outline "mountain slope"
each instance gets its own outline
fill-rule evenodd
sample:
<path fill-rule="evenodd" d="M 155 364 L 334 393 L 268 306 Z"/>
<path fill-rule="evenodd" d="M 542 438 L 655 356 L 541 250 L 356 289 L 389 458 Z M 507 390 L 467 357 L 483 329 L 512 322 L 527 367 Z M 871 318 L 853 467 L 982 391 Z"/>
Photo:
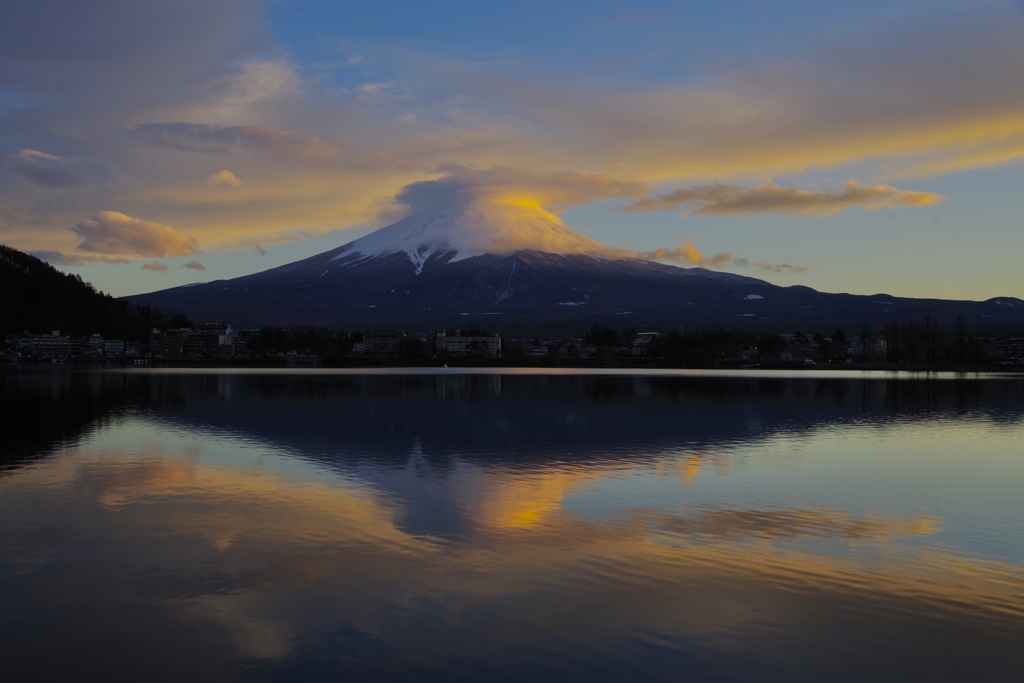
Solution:
<path fill-rule="evenodd" d="M 929 315 L 948 327 L 957 315 L 967 315 L 973 324 L 991 327 L 1024 327 L 1024 303 L 1017 299 L 970 302 L 904 299 L 879 294 L 872 297 L 820 293 L 805 287 L 780 287 L 755 278 L 697 268 L 681 268 L 643 260 L 627 251 L 600 244 L 566 228 L 556 216 L 530 204 L 488 201 L 416 214 L 345 245 L 298 262 L 248 276 L 127 297 L 130 301 L 187 312 L 198 319 L 228 321 L 237 327 L 306 324 L 353 330 L 397 328 L 415 332 L 434 328 L 479 325 L 511 334 L 574 333 L 595 323 L 661 330 L 682 326 L 687 329 L 735 328 L 773 330 L 831 331 L 838 326 L 854 329 L 864 321 L 879 328 L 894 319 L 909 320 Z"/>

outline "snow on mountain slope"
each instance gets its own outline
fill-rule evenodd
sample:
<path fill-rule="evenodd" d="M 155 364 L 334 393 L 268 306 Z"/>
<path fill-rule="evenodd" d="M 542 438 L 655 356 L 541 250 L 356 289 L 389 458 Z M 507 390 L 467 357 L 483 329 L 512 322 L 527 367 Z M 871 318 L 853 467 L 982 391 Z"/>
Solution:
<path fill-rule="evenodd" d="M 588 255 L 600 258 L 618 259 L 632 257 L 628 251 L 604 245 L 568 229 L 557 216 L 530 202 L 507 200 L 481 199 L 460 207 L 419 212 L 346 245 L 331 261 L 345 260 L 346 265 L 396 253 L 405 253 L 419 274 L 431 256 L 444 256 L 447 263 L 485 254 L 508 255 L 524 249 L 559 254 Z"/>

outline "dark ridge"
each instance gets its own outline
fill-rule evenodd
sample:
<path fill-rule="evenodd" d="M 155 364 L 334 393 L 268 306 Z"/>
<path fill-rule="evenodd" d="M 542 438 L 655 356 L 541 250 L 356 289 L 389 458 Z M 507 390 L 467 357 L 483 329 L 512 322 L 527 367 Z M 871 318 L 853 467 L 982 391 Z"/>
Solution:
<path fill-rule="evenodd" d="M 74 336 L 101 333 L 111 338 L 144 339 L 152 327 L 166 327 L 163 313 L 146 306 L 135 305 L 99 291 L 76 274 L 63 273 L 38 258 L 4 245 L 0 245 L 0 335 L 49 332 L 55 330 Z"/>

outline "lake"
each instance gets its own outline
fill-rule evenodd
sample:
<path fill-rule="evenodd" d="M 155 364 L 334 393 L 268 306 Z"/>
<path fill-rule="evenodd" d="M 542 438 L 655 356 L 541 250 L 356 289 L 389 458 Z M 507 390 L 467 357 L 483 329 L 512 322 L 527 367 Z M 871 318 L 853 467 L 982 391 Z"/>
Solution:
<path fill-rule="evenodd" d="M 0 458 L 0 660 L 7 680 L 71 680 L 420 681 L 1024 681 L 1024 376 L 889 373 L 457 370 L 306 371 L 72 370 L 42 368 L 0 370 L 4 446 Z"/>

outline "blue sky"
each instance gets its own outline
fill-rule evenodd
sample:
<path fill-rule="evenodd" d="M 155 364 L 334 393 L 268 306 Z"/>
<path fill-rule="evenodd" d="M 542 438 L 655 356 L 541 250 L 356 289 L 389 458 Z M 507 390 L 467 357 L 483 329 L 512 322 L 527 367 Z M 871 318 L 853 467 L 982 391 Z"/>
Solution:
<path fill-rule="evenodd" d="M 8 9 L 0 33 L 0 242 L 29 251 L 117 296 L 256 272 L 341 245 L 402 215 L 401 190 L 412 183 L 436 180 L 474 186 L 480 192 L 535 201 L 593 240 L 686 266 L 699 265 L 822 290 L 966 299 L 1024 295 L 1018 255 L 1024 252 L 1024 3 L 1008 0 L 831 3 L 755 0 L 655 3 L 579 2 L 187 0 L 145 2 L 42 0 Z"/>

